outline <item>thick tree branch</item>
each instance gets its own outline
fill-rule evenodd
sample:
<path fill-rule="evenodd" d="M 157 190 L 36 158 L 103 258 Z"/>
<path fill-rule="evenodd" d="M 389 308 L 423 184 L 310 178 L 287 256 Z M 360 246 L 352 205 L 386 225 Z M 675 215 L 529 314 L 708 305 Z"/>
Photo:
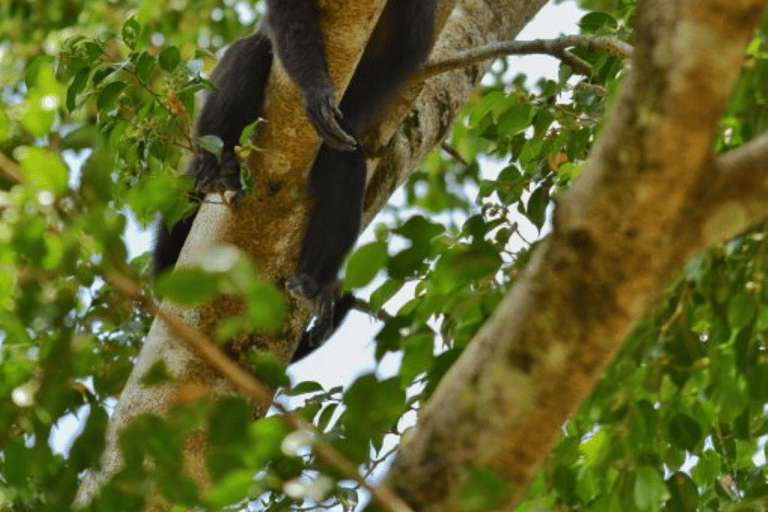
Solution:
<path fill-rule="evenodd" d="M 732 237 L 749 225 L 768 215 L 768 134 L 758 138 L 733 151 L 720 156 L 715 162 L 716 169 L 713 181 L 708 185 L 706 193 L 700 198 L 701 205 L 708 205 L 711 213 L 708 221 L 700 221 L 701 225 L 707 226 L 700 248 L 707 247 Z M 718 222 L 718 215 L 726 222 Z M 724 216 L 729 210 L 731 211 L 730 215 Z"/>
<path fill-rule="evenodd" d="M 711 208 L 701 200 L 703 192 L 713 187 L 717 177 L 712 148 L 715 127 L 740 68 L 744 52 L 765 7 L 766 0 L 649 0 L 641 2 L 637 15 L 637 46 L 631 67 L 607 125 L 582 174 L 555 209 L 552 235 L 541 245 L 525 273 L 439 385 L 420 415 L 420 422 L 402 446 L 388 478 L 415 510 L 445 511 L 464 510 L 461 490 L 474 469 L 492 469 L 508 482 L 507 494 L 497 508 L 507 510 L 519 497 L 552 448 L 563 425 L 593 387 L 625 336 L 695 249 L 714 244 Z M 713 230 L 722 235 L 746 227 L 750 218 L 725 211 L 716 217 L 731 228 Z M 758 143 L 752 157 L 742 156 L 743 163 L 760 161 L 763 143 Z M 730 158 L 738 159 L 739 153 L 722 158 L 722 175 Z"/>

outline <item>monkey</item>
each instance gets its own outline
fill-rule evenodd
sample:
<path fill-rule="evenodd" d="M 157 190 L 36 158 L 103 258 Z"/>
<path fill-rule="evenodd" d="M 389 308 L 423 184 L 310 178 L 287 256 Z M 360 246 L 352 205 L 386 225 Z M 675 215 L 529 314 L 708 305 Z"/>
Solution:
<path fill-rule="evenodd" d="M 289 287 L 313 302 L 315 323 L 303 336 L 293 361 L 310 353 L 328 338 L 354 304 L 354 296 L 339 293 L 338 273 L 344 257 L 354 244 L 359 233 L 366 182 L 366 155 L 360 143 L 361 136 L 377 125 L 389 105 L 426 59 L 432 47 L 437 0 L 387 0 L 355 72 L 338 106 L 336 90 L 329 76 L 320 26 L 320 13 L 317 0 L 267 0 L 266 28 L 231 45 L 210 77 L 218 89 L 209 93 L 197 124 L 198 135 L 214 134 L 224 142 L 221 162 L 209 153 L 193 159 L 189 169 L 199 192 L 229 190 L 240 191 L 238 161 L 233 149 L 243 128 L 260 117 L 263 108 L 264 90 L 274 51 L 301 93 L 307 115 L 323 141 L 310 171 L 308 190 L 311 206 L 294 277 L 288 283 Z M 153 268 L 156 273 L 174 264 L 191 227 L 191 217 L 181 221 L 170 229 L 161 222 L 157 232 Z"/>

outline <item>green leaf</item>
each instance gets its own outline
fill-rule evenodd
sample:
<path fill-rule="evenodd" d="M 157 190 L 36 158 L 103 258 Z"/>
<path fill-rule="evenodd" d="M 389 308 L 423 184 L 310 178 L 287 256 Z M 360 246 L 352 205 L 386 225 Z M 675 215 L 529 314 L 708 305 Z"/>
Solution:
<path fill-rule="evenodd" d="M 670 497 L 668 504 L 668 510 L 672 510 L 676 512 L 694 512 L 698 509 L 697 505 L 699 496 L 698 490 L 696 485 L 687 474 L 678 471 L 671 476 L 667 481 L 667 487 L 669 491 Z"/>
<path fill-rule="evenodd" d="M 634 498 L 635 503 L 639 510 L 659 510 L 664 501 L 668 495 L 667 487 L 659 470 L 653 467 L 647 466 L 641 466 L 637 470 L 635 475 Z"/>
<path fill-rule="evenodd" d="M 691 474 L 699 485 L 706 485 L 712 482 L 721 474 L 722 468 L 722 461 L 716 452 L 711 449 L 707 449 L 701 455 L 697 463 L 693 468 Z"/>
<path fill-rule="evenodd" d="M 118 80 L 118 81 L 111 82 L 104 86 L 98 94 L 97 101 L 97 106 L 98 110 L 105 113 L 113 108 L 118 97 L 123 90 L 127 87 L 126 83 Z"/>
<path fill-rule="evenodd" d="M 477 128 L 481 120 L 487 115 L 497 113 L 507 105 L 509 101 L 503 91 L 492 91 L 485 94 L 478 104 L 473 107 L 469 117 L 469 124 L 471 128 Z"/>
<path fill-rule="evenodd" d="M 387 247 L 385 242 L 376 241 L 362 246 L 356 250 L 348 259 L 344 280 L 344 285 L 346 289 L 359 288 L 371 282 L 386 262 L 388 258 Z"/>
<path fill-rule="evenodd" d="M 615 29 L 617 25 L 616 19 L 604 12 L 590 12 L 581 18 L 579 22 L 579 26 L 584 33 L 594 33 L 606 28 Z"/>
<path fill-rule="evenodd" d="M 669 433 L 673 443 L 682 449 L 690 451 L 696 447 L 702 438 L 702 430 L 699 424 L 691 417 L 682 413 L 678 413 L 669 420 Z"/>
<path fill-rule="evenodd" d="M 145 83 L 149 81 L 155 68 L 156 62 L 155 57 L 148 53 L 147 51 L 143 51 L 138 58 L 136 62 L 136 74 L 141 81 Z"/>
<path fill-rule="evenodd" d="M 330 422 L 338 408 L 338 403 L 332 403 L 325 407 L 324 407 L 320 414 L 315 423 L 320 431 L 326 431 Z"/>
<path fill-rule="evenodd" d="M 187 213 L 184 208 L 188 204 L 184 199 L 187 183 L 183 180 L 169 174 L 156 174 L 152 173 L 141 177 L 128 192 L 127 200 L 138 219 L 142 224 L 148 224 L 154 221 L 158 210 L 163 212 L 169 224 L 174 223 L 182 218 L 183 214 Z M 96 194 L 101 190 L 109 190 L 109 188 L 103 188 L 106 184 L 102 181 L 109 178 L 109 173 L 104 173 L 104 169 L 96 168 L 89 178 L 89 184 L 92 179 Z"/>
<path fill-rule="evenodd" d="M 248 497 L 252 487 L 255 487 L 254 472 L 251 468 L 229 472 L 208 492 L 207 499 L 208 505 L 212 508 L 217 510 L 241 501 Z"/>
<path fill-rule="evenodd" d="M 250 467 L 259 468 L 265 464 L 270 460 L 282 454 L 281 445 L 282 441 L 290 431 L 283 420 L 277 416 L 270 416 L 272 417 L 262 418 L 250 424 L 249 429 L 252 441 L 250 444 L 250 450 L 244 453 L 243 456 L 246 462 Z"/>
<path fill-rule="evenodd" d="M 0 110 L 0 141 L 4 140 L 8 135 L 10 131 L 10 119 L 5 111 Z"/>
<path fill-rule="evenodd" d="M 239 140 L 239 145 L 243 146 L 247 146 L 252 142 L 253 133 L 258 126 L 264 121 L 260 118 L 255 121 L 247 125 L 246 126 L 241 133 Z"/>
<path fill-rule="evenodd" d="M 265 351 L 255 351 L 249 360 L 252 364 L 253 372 L 262 383 L 271 388 L 285 387 L 290 385 L 290 380 L 285 372 L 285 366 L 275 353 Z"/>
<path fill-rule="evenodd" d="M 313 393 L 323 391 L 322 385 L 316 382 L 312 381 L 304 381 L 299 383 L 291 389 L 289 394 L 292 396 L 308 393 Z"/>
<path fill-rule="evenodd" d="M 53 153 L 39 147 L 21 146 L 14 151 L 14 156 L 21 164 L 21 169 L 26 181 L 36 188 L 49 190 L 57 194 L 64 193 L 68 187 L 68 168 L 59 154 Z"/>
<path fill-rule="evenodd" d="M 588 439 L 579 446 L 580 450 L 584 455 L 586 465 L 592 467 L 597 466 L 607 454 L 610 446 L 610 438 L 607 431 L 608 427 L 603 426 Z"/>
<path fill-rule="evenodd" d="M 223 142 L 218 136 L 214 135 L 207 135 L 196 138 L 196 141 L 199 146 L 204 149 L 215 155 L 218 160 L 220 160 L 222 155 L 223 147 Z"/>
<path fill-rule="evenodd" d="M 181 54 L 179 49 L 175 46 L 171 46 L 164 49 L 160 54 L 158 58 L 158 63 L 162 69 L 168 72 L 172 72 L 177 67 L 181 60 Z"/>
<path fill-rule="evenodd" d="M 344 402 L 348 408 L 343 422 L 349 439 L 346 447 L 349 456 L 356 460 L 362 460 L 367 455 L 369 443 L 377 444 L 384 432 L 391 427 L 403 411 L 405 404 L 405 394 L 397 378 L 380 381 L 371 373 L 360 377 L 352 384 L 344 396 Z"/>
<path fill-rule="evenodd" d="M 528 218 L 538 229 L 542 228 L 546 219 L 546 212 L 550 201 L 549 190 L 544 186 L 539 186 L 534 190 L 529 198 L 527 208 L 526 214 Z"/>
<path fill-rule="evenodd" d="M 210 299 L 218 291 L 219 276 L 211 274 L 195 267 L 196 268 L 179 268 L 170 273 L 166 273 L 158 277 L 155 283 L 155 289 L 157 294 L 165 297 L 175 303 L 182 305 L 193 305 L 200 304 Z"/>
<path fill-rule="evenodd" d="M 753 296 L 745 291 L 742 291 L 735 294 L 728 303 L 728 323 L 734 331 L 741 329 L 752 321 L 756 312 L 756 304 Z"/>
<path fill-rule="evenodd" d="M 507 136 L 511 136 L 523 131 L 530 127 L 532 122 L 532 107 L 528 104 L 520 104 L 513 107 L 502 114 L 498 122 L 498 129 L 499 133 Z"/>
<path fill-rule="evenodd" d="M 16 267 L 7 263 L 0 263 L 0 303 L 3 303 L 4 301 L 12 296 L 16 285 L 17 273 Z"/>
<path fill-rule="evenodd" d="M 274 284 L 261 280 L 248 290 L 247 299 L 248 297 L 247 311 L 248 316 L 255 326 L 265 329 L 276 334 L 282 327 L 286 306 L 286 302 L 282 293 L 276 288 Z"/>
<path fill-rule="evenodd" d="M 409 239 L 413 242 L 428 240 L 441 233 L 446 229 L 440 224 L 432 222 L 420 215 L 412 216 L 405 224 L 392 231 L 395 233 Z"/>
<path fill-rule="evenodd" d="M 466 479 L 461 490 L 461 508 L 465 510 L 490 510 L 501 509 L 508 494 L 508 488 L 507 483 L 498 472 L 484 468 L 477 468 L 471 467 L 467 472 Z"/>
<path fill-rule="evenodd" d="M 401 383 L 404 388 L 411 384 L 418 375 L 427 371 L 431 368 L 435 358 L 434 353 L 434 334 L 431 332 L 423 332 L 405 338 L 402 343 L 404 351 L 403 358 L 400 371 Z"/>
<path fill-rule="evenodd" d="M 46 58 L 40 58 L 34 61 L 36 71 L 33 75 L 30 91 L 24 100 L 23 107 L 23 112 L 20 119 L 26 128 L 36 136 L 41 137 L 49 133 L 56 119 L 56 112 L 61 106 L 64 93 L 63 87 L 55 77 L 52 65 Z"/>
<path fill-rule="evenodd" d="M 167 383 L 173 379 L 173 378 L 168 369 L 165 360 L 161 359 L 152 365 L 148 371 L 142 376 L 141 381 L 142 385 L 148 387 Z"/>
<path fill-rule="evenodd" d="M 140 33 L 141 28 L 138 22 L 134 18 L 130 18 L 123 24 L 122 28 L 121 33 L 123 40 L 128 47 L 133 50 L 136 48 L 136 44 Z"/>
<path fill-rule="evenodd" d="M 87 84 L 91 72 L 90 68 L 87 67 L 80 70 L 73 78 L 67 90 L 66 106 L 69 111 L 73 111 L 76 107 L 75 101 L 77 96 L 84 88 Z"/>
<path fill-rule="evenodd" d="M 377 288 L 370 296 L 370 302 L 371 308 L 375 311 L 380 310 L 389 299 L 393 296 L 403 287 L 404 283 L 402 280 L 392 279 L 388 279 Z"/>
<path fill-rule="evenodd" d="M 417 215 L 411 218 L 405 224 L 392 231 L 411 240 L 411 247 L 400 252 L 389 259 L 387 266 L 391 278 L 402 279 L 408 277 L 422 267 L 431 250 L 431 239 L 443 232 L 445 228 L 441 224 L 432 223 L 422 216 Z"/>

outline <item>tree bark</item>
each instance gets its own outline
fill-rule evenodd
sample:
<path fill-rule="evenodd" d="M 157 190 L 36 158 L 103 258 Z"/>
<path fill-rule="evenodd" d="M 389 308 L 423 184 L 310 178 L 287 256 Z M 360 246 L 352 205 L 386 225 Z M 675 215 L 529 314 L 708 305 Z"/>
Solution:
<path fill-rule="evenodd" d="M 438 386 L 398 454 L 386 481 L 416 510 L 443 511 L 467 510 L 462 501 L 463 485 L 474 470 L 491 469 L 507 482 L 506 494 L 495 506 L 506 511 L 517 501 L 555 443 L 563 425 L 594 386 L 618 347 L 664 286 L 693 254 L 720 242 L 768 213 L 765 172 L 768 156 L 765 138 L 716 160 L 712 150 L 716 126 L 739 71 L 747 45 L 763 13 L 766 0 L 648 0 L 640 3 L 636 19 L 636 51 L 607 125 L 585 169 L 555 207 L 552 235 L 542 244 L 523 275 Z"/>

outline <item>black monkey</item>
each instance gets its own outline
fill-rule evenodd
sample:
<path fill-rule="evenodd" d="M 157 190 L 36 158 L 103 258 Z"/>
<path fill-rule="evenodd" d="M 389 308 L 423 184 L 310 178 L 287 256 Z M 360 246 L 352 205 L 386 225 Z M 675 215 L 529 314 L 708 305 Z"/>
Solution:
<path fill-rule="evenodd" d="M 271 64 L 270 40 L 289 75 L 302 93 L 308 115 L 323 141 L 310 173 L 309 193 L 313 201 L 295 275 L 290 284 L 316 304 L 316 324 L 302 339 L 293 360 L 303 357 L 327 339 L 354 303 L 352 295 L 338 295 L 337 276 L 342 260 L 358 236 L 366 178 L 365 156 L 357 141 L 364 132 L 376 126 L 386 108 L 427 57 L 433 43 L 434 17 L 437 0 L 388 0 L 338 108 L 335 88 L 328 74 L 320 27 L 317 0 L 267 0 L 267 28 L 269 40 L 259 33 L 232 44 L 211 76 L 218 90 L 210 93 L 198 123 L 199 135 L 216 134 L 224 141 L 224 154 L 220 166 L 212 154 L 193 161 L 190 170 L 200 190 L 240 188 L 231 178 L 239 176 L 239 165 L 232 149 L 237 142 L 242 129 L 261 115 L 265 80 Z M 174 263 L 191 226 L 191 218 L 179 223 L 169 232 L 162 222 L 158 231 L 154 270 L 159 271 Z"/>

